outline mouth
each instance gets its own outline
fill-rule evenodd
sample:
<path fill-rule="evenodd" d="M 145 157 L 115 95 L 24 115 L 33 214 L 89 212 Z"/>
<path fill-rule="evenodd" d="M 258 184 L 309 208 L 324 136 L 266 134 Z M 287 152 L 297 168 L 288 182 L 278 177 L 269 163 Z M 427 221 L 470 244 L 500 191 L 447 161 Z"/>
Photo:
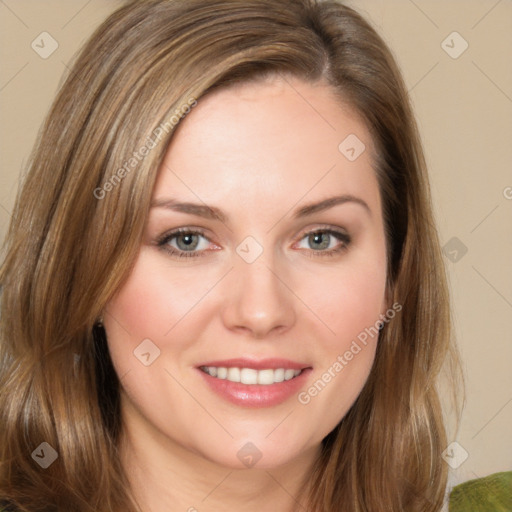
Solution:
<path fill-rule="evenodd" d="M 269 359 L 257 361 L 245 358 L 220 361 L 212 361 L 199 365 L 197 369 L 207 385 L 216 395 L 236 405 L 244 407 L 269 407 L 278 405 L 292 398 L 306 384 L 307 376 L 312 370 L 312 366 L 283 359 Z"/>
<path fill-rule="evenodd" d="M 275 369 L 269 368 L 259 370 L 252 368 L 242 367 L 202 366 L 199 369 L 214 378 L 247 385 L 262 385 L 266 386 L 291 380 L 299 376 L 304 370 L 299 370 L 280 368 Z"/>

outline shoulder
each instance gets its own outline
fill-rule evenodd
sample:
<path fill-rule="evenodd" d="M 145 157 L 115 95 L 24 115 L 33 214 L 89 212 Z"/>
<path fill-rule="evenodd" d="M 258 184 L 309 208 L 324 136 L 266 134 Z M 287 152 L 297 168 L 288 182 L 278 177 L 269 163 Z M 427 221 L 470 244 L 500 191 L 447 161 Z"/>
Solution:
<path fill-rule="evenodd" d="M 483 478 L 468 481 L 454 487 L 450 495 L 449 504 L 449 512 L 506 512 L 512 510 L 512 471 L 496 473 Z"/>

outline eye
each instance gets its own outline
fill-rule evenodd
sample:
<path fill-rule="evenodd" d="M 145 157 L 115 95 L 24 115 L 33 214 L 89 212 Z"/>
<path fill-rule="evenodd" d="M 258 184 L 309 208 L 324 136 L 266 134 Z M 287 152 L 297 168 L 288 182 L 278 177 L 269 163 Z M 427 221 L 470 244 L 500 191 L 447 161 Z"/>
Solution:
<path fill-rule="evenodd" d="M 309 250 L 316 256 L 330 255 L 334 255 L 342 251 L 346 250 L 351 241 L 350 236 L 344 232 L 332 229 L 319 229 L 306 233 L 300 240 L 297 248 Z"/>
<path fill-rule="evenodd" d="M 172 255 L 179 257 L 198 257 L 204 255 L 206 251 L 211 243 L 201 231 L 186 228 L 181 228 L 165 235 L 157 242 L 158 246 Z"/>

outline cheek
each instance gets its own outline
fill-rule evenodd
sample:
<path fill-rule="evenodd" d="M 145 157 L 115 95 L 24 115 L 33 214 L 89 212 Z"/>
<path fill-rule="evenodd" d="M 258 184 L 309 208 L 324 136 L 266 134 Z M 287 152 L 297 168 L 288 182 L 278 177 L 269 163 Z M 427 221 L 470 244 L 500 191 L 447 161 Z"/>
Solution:
<path fill-rule="evenodd" d="M 374 327 L 381 314 L 385 313 L 386 267 L 385 251 L 380 251 L 371 259 L 356 259 L 334 268 L 328 268 L 307 276 L 302 285 L 300 293 L 307 305 L 318 315 L 318 319 L 324 326 L 326 335 L 321 337 L 330 353 L 334 350 L 341 350 L 368 329 Z"/>
<path fill-rule="evenodd" d="M 377 322 L 385 311 L 386 257 L 364 262 L 360 265 L 351 265 L 323 277 L 317 275 L 316 287 L 312 288 L 312 283 L 306 284 L 304 294 L 308 288 L 317 290 L 323 284 L 323 291 L 308 296 L 312 306 L 328 329 L 323 329 L 325 335 L 317 337 L 319 359 L 312 375 L 307 384 L 298 396 L 298 401 L 311 416 L 323 417 L 321 432 L 324 436 L 333 429 L 345 415 L 359 395 L 367 379 L 372 367 L 376 350 L 379 331 Z"/>
<path fill-rule="evenodd" d="M 151 408 L 159 403 L 162 388 L 168 389 L 172 396 L 179 396 L 179 386 L 175 387 L 165 370 L 171 367 L 176 376 L 183 380 L 182 364 L 201 329 L 200 322 L 188 322 L 200 309 L 201 299 L 207 294 L 215 280 L 215 276 L 197 267 L 179 268 L 168 262 L 152 249 L 143 247 L 129 277 L 105 308 L 104 323 L 107 335 L 108 345 L 114 367 L 132 401 L 140 407 L 150 407 L 146 412 L 149 418 L 155 413 Z"/>
<path fill-rule="evenodd" d="M 122 338 L 134 341 L 146 338 L 162 340 L 166 338 L 168 333 L 198 305 L 203 297 L 211 288 L 211 284 L 215 279 L 192 268 L 184 269 L 170 268 L 164 259 L 152 253 L 152 249 L 143 248 L 132 272 L 115 297 L 111 300 L 106 308 L 107 318 L 110 318 L 108 332 L 114 334 L 108 338 L 115 344 L 117 339 Z"/>
<path fill-rule="evenodd" d="M 385 290 L 385 274 L 378 271 L 378 269 L 372 268 L 360 273 L 354 273 L 345 277 L 343 284 L 343 290 L 339 293 L 337 298 L 338 304 L 338 314 L 333 310 L 333 315 L 334 329 L 339 336 L 352 338 L 356 337 L 367 328 L 373 326 L 378 319 L 383 309 Z"/>

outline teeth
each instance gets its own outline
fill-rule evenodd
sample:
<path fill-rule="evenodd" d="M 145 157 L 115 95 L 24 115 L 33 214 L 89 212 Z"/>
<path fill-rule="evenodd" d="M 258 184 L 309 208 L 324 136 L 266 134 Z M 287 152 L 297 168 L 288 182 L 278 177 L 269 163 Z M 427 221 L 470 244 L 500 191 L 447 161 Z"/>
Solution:
<path fill-rule="evenodd" d="M 278 383 L 279 382 L 284 382 L 285 370 L 280 368 L 281 369 L 278 369 L 274 370 L 274 381 Z"/>
<path fill-rule="evenodd" d="M 257 370 L 249 368 L 225 367 L 200 367 L 203 371 L 213 377 L 220 379 L 226 379 L 230 381 L 250 385 L 258 384 L 263 385 L 269 385 L 289 380 L 301 374 L 302 370 L 284 369 L 285 368 Z"/>
<path fill-rule="evenodd" d="M 240 382 L 244 384 L 257 384 L 258 382 L 258 371 L 254 369 L 244 368 L 240 370 Z"/>
<path fill-rule="evenodd" d="M 266 369 L 268 370 L 255 371 L 257 378 L 257 383 L 261 385 L 269 385 L 274 383 L 275 381 L 275 371 L 271 369 Z"/>
<path fill-rule="evenodd" d="M 284 378 L 286 381 L 289 380 L 294 377 L 294 370 L 292 369 L 286 369 L 284 374 Z"/>
<path fill-rule="evenodd" d="M 240 369 L 235 367 L 230 367 L 232 368 L 228 368 L 227 375 L 227 380 L 238 383 L 239 381 L 240 383 Z"/>

